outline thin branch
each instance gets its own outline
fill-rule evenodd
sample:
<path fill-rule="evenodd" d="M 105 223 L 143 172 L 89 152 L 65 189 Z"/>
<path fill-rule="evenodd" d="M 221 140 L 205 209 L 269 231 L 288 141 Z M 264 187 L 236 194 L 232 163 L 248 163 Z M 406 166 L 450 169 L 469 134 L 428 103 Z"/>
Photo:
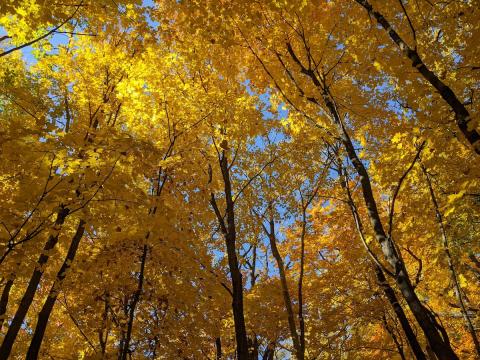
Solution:
<path fill-rule="evenodd" d="M 408 252 L 408 254 L 414 258 L 418 263 L 419 266 L 416 274 L 414 284 L 413 282 L 413 287 L 416 288 L 421 280 L 423 265 L 422 259 L 415 255 L 408 247 L 406 248 L 404 247 L 403 249 Z"/>
<path fill-rule="evenodd" d="M 3 52 L 4 53 L 0 53 L 0 57 L 6 56 L 7 55 L 13 52 L 29 46 L 47 37 L 53 33 L 54 33 L 74 17 L 80 8 L 83 2 L 83 0 L 81 2 L 76 8 L 72 15 L 70 16 L 60 24 L 49 31 L 43 35 L 37 38 L 26 43 L 16 47 Z"/>
<path fill-rule="evenodd" d="M 70 318 L 79 331 L 82 336 L 92 349 L 95 353 L 97 352 L 95 347 L 93 344 L 81 328 L 78 322 L 73 316 L 70 311 L 68 307 L 66 298 L 64 293 L 64 302 L 60 301 L 59 300 L 60 303 L 65 309 Z"/>
<path fill-rule="evenodd" d="M 216 202 L 215 197 L 213 193 L 211 193 L 211 196 L 210 203 L 216 215 L 222 231 L 225 235 L 229 233 L 228 232 L 226 225 L 224 221 L 224 217 L 221 213 Z"/>
<path fill-rule="evenodd" d="M 98 36 L 98 34 L 92 33 L 82 33 L 71 31 L 54 31 L 54 33 L 61 34 L 65 34 L 81 36 L 90 36 L 95 37 L 93 36 Z"/>
<path fill-rule="evenodd" d="M 275 162 L 278 157 L 279 156 L 275 156 L 275 157 L 262 166 L 262 167 L 256 174 L 251 177 L 250 178 L 233 198 L 233 202 L 235 205 L 235 203 L 238 198 L 243 192 L 251 183 L 254 179 L 261 175 L 266 168 L 267 167 Z"/>
<path fill-rule="evenodd" d="M 109 172 L 99 185 L 91 197 L 84 203 L 77 208 L 71 211 L 70 210 L 70 215 L 85 207 L 91 201 L 92 201 L 108 179 L 109 179 L 111 175 L 112 175 L 118 161 L 119 161 L 120 157 L 118 157 L 115 161 L 112 167 Z"/>
<path fill-rule="evenodd" d="M 399 193 L 404 180 L 412 169 L 417 161 L 418 161 L 421 153 L 424 148 L 426 142 L 424 140 L 421 145 L 420 145 L 414 158 L 410 165 L 404 173 L 400 178 L 398 182 L 397 186 L 393 194 L 391 205 L 389 213 L 389 226 L 388 235 L 391 239 L 391 236 L 393 228 L 393 220 L 395 208 L 395 205 L 396 199 Z"/>
<path fill-rule="evenodd" d="M 403 12 L 405 15 L 409 24 L 409 26 L 411 30 L 414 41 L 414 47 L 416 50 L 417 46 L 416 32 L 412 22 L 409 16 L 403 3 L 403 0 L 398 0 Z"/>

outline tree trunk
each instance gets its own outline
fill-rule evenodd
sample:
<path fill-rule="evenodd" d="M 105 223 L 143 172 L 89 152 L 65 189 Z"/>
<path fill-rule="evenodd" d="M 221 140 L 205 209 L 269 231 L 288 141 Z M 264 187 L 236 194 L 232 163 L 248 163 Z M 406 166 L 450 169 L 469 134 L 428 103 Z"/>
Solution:
<path fill-rule="evenodd" d="M 415 292 L 402 258 L 396 249 L 393 239 L 386 236 L 373 193 L 369 176 L 365 167 L 358 157 L 354 146 L 326 87 L 322 87 L 317 79 L 318 83 L 322 89 L 322 97 L 335 123 L 340 134 L 342 143 L 350 160 L 359 176 L 365 204 L 367 208 L 369 217 L 376 239 L 380 245 L 384 256 L 387 261 L 394 270 L 395 279 L 398 287 L 409 307 L 423 331 L 433 351 L 440 360 L 458 359 L 450 344 L 449 340 L 445 335 L 445 330 L 436 320 L 433 313 L 422 304 Z"/>
<path fill-rule="evenodd" d="M 262 360 L 274 360 L 275 348 L 275 344 L 274 342 L 270 342 L 266 348 L 262 357 Z"/>
<path fill-rule="evenodd" d="M 58 211 L 54 227 L 55 233 L 50 235 L 37 262 L 36 267 L 31 277 L 26 290 L 21 300 L 18 308 L 11 322 L 0 349 L 0 360 L 4 360 L 8 359 L 17 336 L 32 302 L 43 274 L 44 269 L 43 269 L 49 258 L 48 252 L 54 248 L 58 240 L 60 229 L 69 213 L 69 208 L 61 207 Z"/>
<path fill-rule="evenodd" d="M 385 315 L 382 320 L 383 320 L 385 328 L 391 337 L 393 341 L 402 360 L 406 360 L 406 359 L 402 344 L 398 341 L 397 337 L 395 334 L 394 330 L 389 328 L 388 322 Z"/>
<path fill-rule="evenodd" d="M 276 242 L 275 227 L 272 211 L 272 207 L 270 203 L 269 207 L 270 209 L 269 231 L 266 231 L 270 242 L 270 246 L 272 251 L 273 256 L 276 260 L 282 287 L 282 293 L 285 307 L 287 311 L 287 315 L 290 333 L 295 351 L 295 354 L 298 360 L 303 360 L 303 354 L 301 350 L 300 344 L 297 331 L 292 303 L 288 287 L 286 276 L 284 263 L 280 253 L 279 253 Z"/>
<path fill-rule="evenodd" d="M 373 193 L 371 184 L 367 170 L 359 158 L 335 104 L 325 80 L 321 75 L 317 77 L 318 71 L 311 68 L 306 68 L 297 56 L 290 43 L 286 42 L 287 50 L 294 61 L 301 69 L 302 73 L 309 77 L 320 93 L 328 112 L 332 119 L 332 124 L 336 126 L 342 144 L 359 177 L 364 199 L 368 214 L 376 239 L 380 246 L 384 257 L 390 265 L 393 271 L 397 286 L 405 299 L 409 307 L 423 331 L 433 351 L 440 360 L 458 359 L 450 344 L 446 331 L 436 320 L 434 314 L 422 304 L 415 292 L 401 255 L 397 251 L 393 239 L 386 236 Z M 319 104 L 318 100 L 312 99 L 315 104 Z"/>
<path fill-rule="evenodd" d="M 291 57 L 300 68 L 302 73 L 308 76 L 319 91 L 329 114 L 332 119 L 332 124 L 336 126 L 342 144 L 359 177 L 364 200 L 376 239 L 380 246 L 384 257 L 390 265 L 393 271 L 397 286 L 422 329 L 433 351 L 440 360 L 458 359 L 450 344 L 446 331 L 436 320 L 434 314 L 422 304 L 415 292 L 401 255 L 397 251 L 393 239 L 386 236 L 373 193 L 371 184 L 367 170 L 359 158 L 331 94 L 323 76 L 317 77 L 318 71 L 311 68 L 306 68 L 297 56 L 290 43 L 288 41 L 286 45 Z M 320 104 L 315 98 L 313 103 Z"/>
<path fill-rule="evenodd" d="M 136 307 L 140 299 L 143 289 L 144 276 L 145 266 L 148 250 L 146 243 L 143 247 L 143 251 L 141 256 L 141 260 L 138 284 L 137 288 L 133 296 L 133 298 L 128 307 L 128 319 L 127 330 L 124 341 L 122 343 L 119 356 L 119 360 L 126 360 L 127 356 L 130 352 L 130 344 Z"/>
<path fill-rule="evenodd" d="M 98 331 L 98 335 L 101 352 L 102 356 L 106 354 L 106 348 L 109 334 L 108 323 L 109 300 L 110 296 L 108 292 L 107 291 L 104 295 L 104 310 L 102 316 L 102 325 L 100 329 Z M 104 327 L 105 329 L 105 338 L 104 335 Z"/>
<path fill-rule="evenodd" d="M 300 265 L 300 271 L 298 283 L 298 307 L 299 329 L 299 333 L 300 351 L 303 359 L 305 355 L 305 323 L 303 311 L 303 288 L 305 248 L 306 224 L 307 226 L 306 208 L 302 205 L 302 223 L 301 242 Z"/>
<path fill-rule="evenodd" d="M 439 205 L 429 175 L 425 167 L 421 162 L 420 166 L 425 176 L 435 213 L 437 222 L 442 238 L 442 245 L 447 259 L 448 267 L 450 273 L 458 303 L 467 328 L 471 336 L 478 357 L 480 358 L 480 344 L 474 327 L 468 314 L 462 290 L 460 286 L 457 274 L 450 251 L 448 238 L 444 223 L 443 217 L 440 211 Z"/>
<path fill-rule="evenodd" d="M 249 359 L 253 360 L 257 360 L 258 358 L 258 348 L 259 346 L 257 336 L 255 333 L 253 336 L 249 338 Z"/>
<path fill-rule="evenodd" d="M 385 297 L 392 307 L 400 323 L 409 344 L 416 358 L 420 360 L 426 360 L 426 357 L 411 326 L 409 321 L 405 313 L 396 296 L 395 292 L 388 282 L 382 269 L 382 268 L 372 260 L 378 284 L 384 293 Z M 348 204 L 355 222 L 357 230 L 365 246 L 368 246 L 364 238 L 364 228 L 351 194 L 350 190 L 348 186 L 346 170 L 343 168 L 340 158 L 339 163 L 340 183 L 347 195 L 348 200 Z"/>
<path fill-rule="evenodd" d="M 216 215 L 222 231 L 224 235 L 226 244 L 228 261 L 232 284 L 232 310 L 233 310 L 238 360 L 248 360 L 249 355 L 248 350 L 248 344 L 246 328 L 244 316 L 243 299 L 243 283 L 236 252 L 236 238 L 235 215 L 228 161 L 224 150 L 220 159 L 220 166 L 224 183 L 224 189 L 226 201 L 226 214 L 227 222 L 225 225 L 224 217 L 220 212 L 216 203 L 213 192 L 211 195 L 211 204 L 214 209 Z"/>
<path fill-rule="evenodd" d="M 384 29 L 406 57 L 412 62 L 412 66 L 422 75 L 424 79 L 434 87 L 448 104 L 453 111 L 455 115 L 456 124 L 467 140 L 471 145 L 476 153 L 480 155 L 480 134 L 471 123 L 472 119 L 469 112 L 461 100 L 459 100 L 451 88 L 441 81 L 438 76 L 425 65 L 416 50 L 409 47 L 408 45 L 392 27 L 382 14 L 374 10 L 371 4 L 366 0 L 354 0 L 359 4 L 366 9 L 369 15 L 374 17 L 376 20 Z"/>
<path fill-rule="evenodd" d="M 221 338 L 219 337 L 217 337 L 215 342 L 216 350 L 216 360 L 221 360 L 222 358 L 222 353 Z"/>
<path fill-rule="evenodd" d="M 419 360 L 425 360 L 427 359 L 410 324 L 410 323 L 402 307 L 399 302 L 393 289 L 388 282 L 381 268 L 377 264 L 375 267 L 375 271 L 377 279 L 379 285 L 382 289 L 388 301 L 392 307 L 399 321 L 404 332 L 411 349 L 415 356 Z"/>
<path fill-rule="evenodd" d="M 58 287 L 65 278 L 66 277 L 66 273 L 69 269 L 74 259 L 80 242 L 85 230 L 85 221 L 80 220 L 77 230 L 72 240 L 65 259 L 60 269 L 57 274 L 56 279 L 42 308 L 38 316 L 37 324 L 28 350 L 26 359 L 37 359 L 49 318 L 58 296 L 59 291 Z"/>
<path fill-rule="evenodd" d="M 397 251 L 392 239 L 387 237 L 384 230 L 373 194 L 369 177 L 367 172 L 357 155 L 350 139 L 344 129 L 343 141 L 350 159 L 359 175 L 364 198 L 368 211 L 369 218 L 377 240 L 380 245 L 385 258 L 394 270 L 396 283 L 430 344 L 433 351 L 440 360 L 454 359 L 458 359 L 451 346 L 448 340 L 442 337 L 443 332 L 440 325 L 436 321 L 434 316 L 421 302 L 415 292 L 403 261 Z"/>
<path fill-rule="evenodd" d="M 9 299 L 10 291 L 13 285 L 14 281 L 14 274 L 11 274 L 4 287 L 2 293 L 0 300 L 0 332 L 6 317 L 6 312 Z"/>

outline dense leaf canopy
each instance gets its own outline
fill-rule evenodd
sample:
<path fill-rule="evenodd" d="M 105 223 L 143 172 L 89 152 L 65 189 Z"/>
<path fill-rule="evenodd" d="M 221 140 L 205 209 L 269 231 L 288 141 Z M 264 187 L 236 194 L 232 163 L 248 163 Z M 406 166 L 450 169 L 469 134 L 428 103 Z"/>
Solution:
<path fill-rule="evenodd" d="M 479 359 L 480 353 L 480 1 L 476 0 L 95 0 L 3 0 L 0 5 L 0 359 L 264 359 Z"/>

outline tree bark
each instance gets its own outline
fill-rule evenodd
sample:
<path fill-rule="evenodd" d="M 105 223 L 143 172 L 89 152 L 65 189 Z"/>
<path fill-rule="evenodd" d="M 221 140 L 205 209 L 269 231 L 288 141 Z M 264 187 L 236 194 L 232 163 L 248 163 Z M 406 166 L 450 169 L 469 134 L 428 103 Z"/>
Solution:
<path fill-rule="evenodd" d="M 10 354 L 14 343 L 28 311 L 31 305 L 44 271 L 43 268 L 47 262 L 50 256 L 48 252 L 54 248 L 58 240 L 60 230 L 65 220 L 69 213 L 69 209 L 62 206 L 57 213 L 57 215 L 54 227 L 55 233 L 50 235 L 37 262 L 36 268 L 31 277 L 28 286 L 21 300 L 18 308 L 11 322 L 0 349 L 0 360 L 7 360 Z"/>
<path fill-rule="evenodd" d="M 222 358 L 222 351 L 221 338 L 219 337 L 217 337 L 215 342 L 216 350 L 216 360 L 221 360 Z"/>
<path fill-rule="evenodd" d="M 65 278 L 66 277 L 66 273 L 69 269 L 74 259 L 80 242 L 85 230 L 85 222 L 81 219 L 80 221 L 75 234 L 72 240 L 65 259 L 60 269 L 57 274 L 56 279 L 50 290 L 49 294 L 40 312 L 39 312 L 37 324 L 27 353 L 26 359 L 37 359 L 47 325 L 50 316 L 58 296 L 59 291 L 58 287 Z"/>
<path fill-rule="evenodd" d="M 397 337 L 395 334 L 394 330 L 389 328 L 388 322 L 385 315 L 382 320 L 383 320 L 385 328 L 391 337 L 397 348 L 397 350 L 402 360 L 406 360 L 406 359 L 402 344 L 398 341 Z"/>
<path fill-rule="evenodd" d="M 355 148 L 350 138 L 325 81 L 325 77 L 318 73 L 318 69 L 306 68 L 296 54 L 289 42 L 286 42 L 287 50 L 293 60 L 301 68 L 301 73 L 309 77 L 314 85 L 319 91 L 327 111 L 331 116 L 332 124 L 336 126 L 342 144 L 359 177 L 364 200 L 368 212 L 368 216 L 374 231 L 375 237 L 381 248 L 383 255 L 393 270 L 393 274 L 399 289 L 423 331 L 433 350 L 440 360 L 458 359 L 451 346 L 445 330 L 436 320 L 434 314 L 422 304 L 414 290 L 401 255 L 397 251 L 393 239 L 386 235 L 378 210 L 367 170 L 357 155 Z M 319 105 L 318 101 L 313 97 L 312 102 Z"/>
<path fill-rule="evenodd" d="M 373 193 L 370 179 L 367 170 L 359 158 L 328 87 L 323 76 L 318 73 L 318 69 L 306 68 L 296 54 L 289 42 L 286 42 L 287 50 L 293 60 L 301 68 L 301 73 L 309 77 L 320 93 L 323 101 L 332 119 L 332 123 L 337 129 L 342 144 L 359 177 L 364 200 L 368 212 L 368 216 L 376 238 L 382 250 L 384 257 L 390 265 L 393 271 L 397 286 L 422 329 L 433 351 L 440 360 L 458 359 L 450 344 L 446 331 L 436 320 L 434 314 L 422 304 L 415 292 L 402 257 L 397 251 L 393 239 L 386 235 Z M 315 104 L 319 104 L 318 100 L 312 99 Z"/>
<path fill-rule="evenodd" d="M 302 355 L 302 360 L 304 357 L 306 347 L 305 342 L 305 323 L 303 311 L 303 283 L 304 273 L 305 241 L 307 221 L 306 212 L 306 207 L 304 206 L 302 200 L 302 223 L 301 242 L 300 265 L 300 271 L 298 283 L 298 307 L 299 329 L 299 341 L 300 351 Z"/>
<path fill-rule="evenodd" d="M 459 283 L 458 277 L 450 251 L 448 239 L 443 217 L 433 188 L 431 180 L 426 168 L 423 163 L 420 163 L 421 168 L 425 176 L 435 213 L 436 219 L 441 235 L 443 249 L 447 259 L 448 268 L 450 273 L 458 303 L 467 328 L 471 336 L 478 357 L 480 358 L 480 344 L 474 327 L 468 313 L 467 308 L 461 287 Z"/>
<path fill-rule="evenodd" d="M 434 352 L 439 360 L 458 359 L 451 346 L 448 339 L 443 337 L 444 330 L 436 320 L 434 316 L 421 302 L 415 292 L 404 263 L 394 244 L 393 239 L 386 236 L 373 193 L 368 173 L 363 164 L 358 157 L 354 147 L 348 135 L 335 110 L 334 116 L 342 133 L 342 141 L 349 158 L 360 177 L 360 181 L 364 199 L 367 208 L 370 221 L 375 234 L 376 239 L 380 245 L 385 258 L 390 265 L 394 270 L 395 279 L 398 287 L 423 331 Z M 327 106 L 331 109 L 335 109 L 334 105 L 328 97 L 326 97 Z"/>
<path fill-rule="evenodd" d="M 130 303 L 128 307 L 128 319 L 127 330 L 124 341 L 122 343 L 119 355 L 119 360 L 126 360 L 127 356 L 130 352 L 130 344 L 133 326 L 135 311 L 141 295 L 143 290 L 144 274 L 145 270 L 145 266 L 148 250 L 147 244 L 145 244 L 142 251 L 140 269 L 138 283 L 137 288 Z"/>
<path fill-rule="evenodd" d="M 255 334 L 249 338 L 249 358 L 252 360 L 257 360 L 258 358 L 258 347 L 259 349 L 258 339 L 256 334 Z"/>
<path fill-rule="evenodd" d="M 236 233 L 234 203 L 232 196 L 232 191 L 228 161 L 224 150 L 219 160 L 224 184 L 224 190 L 226 202 L 226 214 L 227 222 L 224 221 L 224 217 L 219 211 L 213 192 L 211 195 L 211 203 L 216 215 L 225 239 L 228 261 L 232 284 L 232 308 L 234 317 L 234 321 L 238 360 L 248 360 L 249 355 L 248 350 L 248 341 L 244 316 L 243 299 L 243 284 L 242 275 L 240 271 L 236 250 Z"/>
<path fill-rule="evenodd" d="M 0 332 L 6 317 L 6 312 L 9 299 L 10 292 L 14 282 L 14 274 L 11 274 L 4 287 L 2 293 L 0 300 Z"/>
<path fill-rule="evenodd" d="M 472 119 L 470 113 L 462 102 L 458 98 L 452 89 L 440 80 L 439 77 L 426 66 L 415 49 L 410 48 L 408 45 L 392 27 L 382 14 L 375 10 L 368 0 L 354 0 L 359 4 L 366 9 L 369 15 L 374 17 L 378 23 L 384 29 L 406 57 L 412 62 L 412 66 L 421 74 L 426 81 L 438 91 L 441 96 L 447 103 L 454 112 L 457 126 L 471 145 L 476 153 L 480 156 L 480 134 L 471 123 Z"/>
<path fill-rule="evenodd" d="M 379 285 L 383 291 L 385 296 L 392 307 L 397 317 L 404 332 L 411 349 L 415 356 L 419 360 L 425 360 L 427 359 L 410 324 L 410 323 L 402 307 L 399 302 L 395 293 L 393 289 L 388 282 L 381 268 L 376 264 L 375 269 L 376 276 Z"/>
<path fill-rule="evenodd" d="M 105 355 L 106 351 L 107 342 L 108 342 L 109 331 L 108 324 L 108 320 L 109 302 L 110 296 L 108 292 L 105 292 L 104 297 L 104 310 L 102 316 L 102 325 L 100 329 L 98 331 L 98 337 L 102 356 L 103 355 Z M 105 338 L 104 335 L 104 327 L 105 329 Z"/>
<path fill-rule="evenodd" d="M 378 284 L 383 291 L 385 297 L 390 304 L 396 315 L 404 332 L 410 347 L 416 358 L 420 360 L 425 360 L 427 359 L 410 324 L 410 323 L 402 307 L 399 302 L 395 292 L 388 282 L 382 269 L 381 266 L 374 261 L 372 261 L 377 281 Z M 350 190 L 348 186 L 346 170 L 343 168 L 340 158 L 339 161 L 340 184 L 346 193 L 348 201 L 348 204 L 356 225 L 357 231 L 365 246 L 368 246 L 364 238 L 364 228 L 351 194 Z"/>
<path fill-rule="evenodd" d="M 303 360 L 304 357 L 301 348 L 295 321 L 293 307 L 288 287 L 286 276 L 284 263 L 276 243 L 275 227 L 272 210 L 272 205 L 269 204 L 270 217 L 269 222 L 269 230 L 264 228 L 264 230 L 268 236 L 273 256 L 275 258 L 279 272 L 280 279 L 282 288 L 282 292 L 284 303 L 286 309 L 290 333 L 295 351 L 296 359 Z"/>

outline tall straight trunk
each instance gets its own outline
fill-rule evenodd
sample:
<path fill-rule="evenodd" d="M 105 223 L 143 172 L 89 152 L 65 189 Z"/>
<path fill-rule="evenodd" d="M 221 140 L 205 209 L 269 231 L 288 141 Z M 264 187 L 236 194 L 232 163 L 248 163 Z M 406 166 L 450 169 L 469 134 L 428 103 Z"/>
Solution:
<path fill-rule="evenodd" d="M 56 279 L 50 290 L 47 298 L 40 312 L 39 312 L 37 324 L 27 354 L 26 359 L 37 359 L 49 318 L 58 296 L 59 291 L 58 287 L 65 278 L 66 277 L 66 273 L 69 269 L 74 259 L 80 242 L 85 230 L 85 222 L 81 219 L 80 221 L 75 234 L 72 239 L 71 243 L 64 261 L 60 269 L 57 274 Z"/>
<path fill-rule="evenodd" d="M 388 282 L 382 269 L 382 268 L 372 260 L 378 285 L 383 291 L 385 297 L 390 304 L 396 315 L 404 332 L 410 347 L 417 360 L 425 360 L 427 359 L 410 324 L 410 323 L 402 307 L 399 302 L 395 292 Z M 350 190 L 348 186 L 346 170 L 343 167 L 339 158 L 339 163 L 340 183 L 347 196 L 349 207 L 357 229 L 357 231 L 364 245 L 367 246 L 364 235 L 364 228 L 351 194 Z"/>
<path fill-rule="evenodd" d="M 270 211 L 269 228 L 266 232 L 268 236 L 273 256 L 275 258 L 279 272 L 281 282 L 284 304 L 287 311 L 287 315 L 290 333 L 295 351 L 296 359 L 302 360 L 304 359 L 304 355 L 301 349 L 300 343 L 296 327 L 294 312 L 286 277 L 285 268 L 283 260 L 276 244 L 275 225 L 274 223 L 271 204 L 269 205 Z"/>
<path fill-rule="evenodd" d="M 293 60 L 301 68 L 301 73 L 309 77 L 314 85 L 318 90 L 326 107 L 326 111 L 331 115 L 332 123 L 337 129 L 342 144 L 359 177 L 364 200 L 368 212 L 368 216 L 376 238 L 382 250 L 384 257 L 392 268 L 397 286 L 425 335 L 433 351 L 440 360 L 458 359 L 450 344 L 446 331 L 437 321 L 433 313 L 423 305 L 416 294 L 402 257 L 397 251 L 394 240 L 386 235 L 373 193 L 370 179 L 367 170 L 359 158 L 328 87 L 324 76 L 318 73 L 318 69 L 307 68 L 297 56 L 291 44 L 286 42 L 287 50 Z M 314 97 L 311 101 L 318 105 L 318 101 Z"/>
<path fill-rule="evenodd" d="M 250 284 L 251 290 L 255 286 L 257 277 L 256 272 L 257 251 L 257 246 L 256 243 L 253 247 L 253 256 L 251 269 Z"/>
<path fill-rule="evenodd" d="M 216 360 L 221 360 L 222 358 L 222 351 L 221 338 L 219 337 L 217 337 L 215 341 L 216 353 Z"/>
<path fill-rule="evenodd" d="M 253 247 L 253 252 L 251 265 L 249 266 L 251 271 L 250 276 L 250 291 L 255 287 L 257 277 L 256 272 L 257 251 L 257 247 L 256 243 Z M 250 359 L 258 359 L 259 345 L 257 335 L 258 334 L 254 333 L 248 338 L 249 346 L 249 355 Z"/>
<path fill-rule="evenodd" d="M 389 36 L 400 49 L 405 56 L 410 60 L 412 64 L 427 82 L 437 90 L 441 96 L 448 104 L 454 113 L 457 126 L 471 145 L 476 153 L 480 155 L 480 134 L 471 123 L 472 119 L 469 112 L 463 103 L 456 95 L 452 89 L 448 86 L 433 72 L 428 68 L 420 57 L 416 49 L 412 49 L 400 36 L 392 27 L 382 14 L 375 10 L 368 0 L 354 0 L 359 4 L 366 9 L 369 15 L 375 18 L 379 25 L 387 32 Z"/>
<path fill-rule="evenodd" d="M 302 229 L 301 236 L 300 267 L 300 271 L 298 283 L 298 307 L 299 329 L 299 341 L 300 351 L 302 355 L 302 358 L 304 358 L 305 350 L 305 323 L 303 311 L 303 286 L 305 255 L 305 241 L 307 220 L 306 215 L 306 208 L 302 205 Z"/>
<path fill-rule="evenodd" d="M 7 276 L 6 280 L 7 280 L 2 291 L 0 298 L 0 333 L 7 316 L 7 309 L 10 297 L 10 293 L 16 278 L 18 269 L 21 265 L 21 261 L 18 261 L 15 266 L 12 272 Z"/>
<path fill-rule="evenodd" d="M 31 277 L 26 290 L 21 300 L 18 308 L 10 324 L 6 335 L 0 348 L 0 360 L 7 360 L 10 354 L 14 343 L 28 311 L 31 305 L 44 271 L 44 267 L 49 258 L 49 251 L 52 250 L 58 241 L 59 233 L 64 222 L 69 213 L 69 208 L 61 207 L 57 213 L 57 215 L 54 227 L 55 233 L 50 235 L 44 247 L 42 252 L 37 261 L 36 267 Z"/>
<path fill-rule="evenodd" d="M 105 292 L 104 297 L 104 310 L 102 316 L 102 325 L 100 329 L 98 331 L 98 337 L 102 356 L 103 354 L 104 356 L 106 352 L 106 348 L 109 334 L 108 323 L 109 300 L 110 297 L 108 292 Z M 105 337 L 104 334 L 104 327 L 105 329 Z"/>
<path fill-rule="evenodd" d="M 6 317 L 6 312 L 9 299 L 10 292 L 14 282 L 14 274 L 11 274 L 11 275 L 8 279 L 3 289 L 0 299 L 0 332 Z"/>
<path fill-rule="evenodd" d="M 228 162 L 225 151 L 223 151 L 220 160 L 220 167 L 224 183 L 224 190 L 226 202 L 226 216 L 227 222 L 225 223 L 223 215 L 219 210 L 213 192 L 211 195 L 211 204 L 214 209 L 216 215 L 225 239 L 228 261 L 232 284 L 232 307 L 234 318 L 234 322 L 237 350 L 237 360 L 248 360 L 249 356 L 248 349 L 248 341 L 244 316 L 243 297 L 243 284 L 242 275 L 240 271 L 236 250 L 236 233 L 234 203 L 232 196 L 232 190 Z"/>
<path fill-rule="evenodd" d="M 124 341 L 121 343 L 123 346 L 120 350 L 119 356 L 119 360 L 126 360 L 127 356 L 130 352 L 130 344 L 132 331 L 133 327 L 134 317 L 137 305 L 140 299 L 143 289 L 145 266 L 148 250 L 147 244 L 145 244 L 142 251 L 140 269 L 138 283 L 137 288 L 133 296 L 133 298 L 128 307 L 128 319 L 127 330 Z"/>
<path fill-rule="evenodd" d="M 450 251 L 447 233 L 444 225 L 444 221 L 432 184 L 431 180 L 426 168 L 423 163 L 420 163 L 421 168 L 425 176 L 435 213 L 437 223 L 441 234 L 443 250 L 447 259 L 448 267 L 450 273 L 458 303 L 467 328 L 471 336 L 478 357 L 480 358 L 480 344 L 474 327 L 468 314 L 467 308 L 464 297 L 463 292 L 459 283 L 458 277 Z"/>

